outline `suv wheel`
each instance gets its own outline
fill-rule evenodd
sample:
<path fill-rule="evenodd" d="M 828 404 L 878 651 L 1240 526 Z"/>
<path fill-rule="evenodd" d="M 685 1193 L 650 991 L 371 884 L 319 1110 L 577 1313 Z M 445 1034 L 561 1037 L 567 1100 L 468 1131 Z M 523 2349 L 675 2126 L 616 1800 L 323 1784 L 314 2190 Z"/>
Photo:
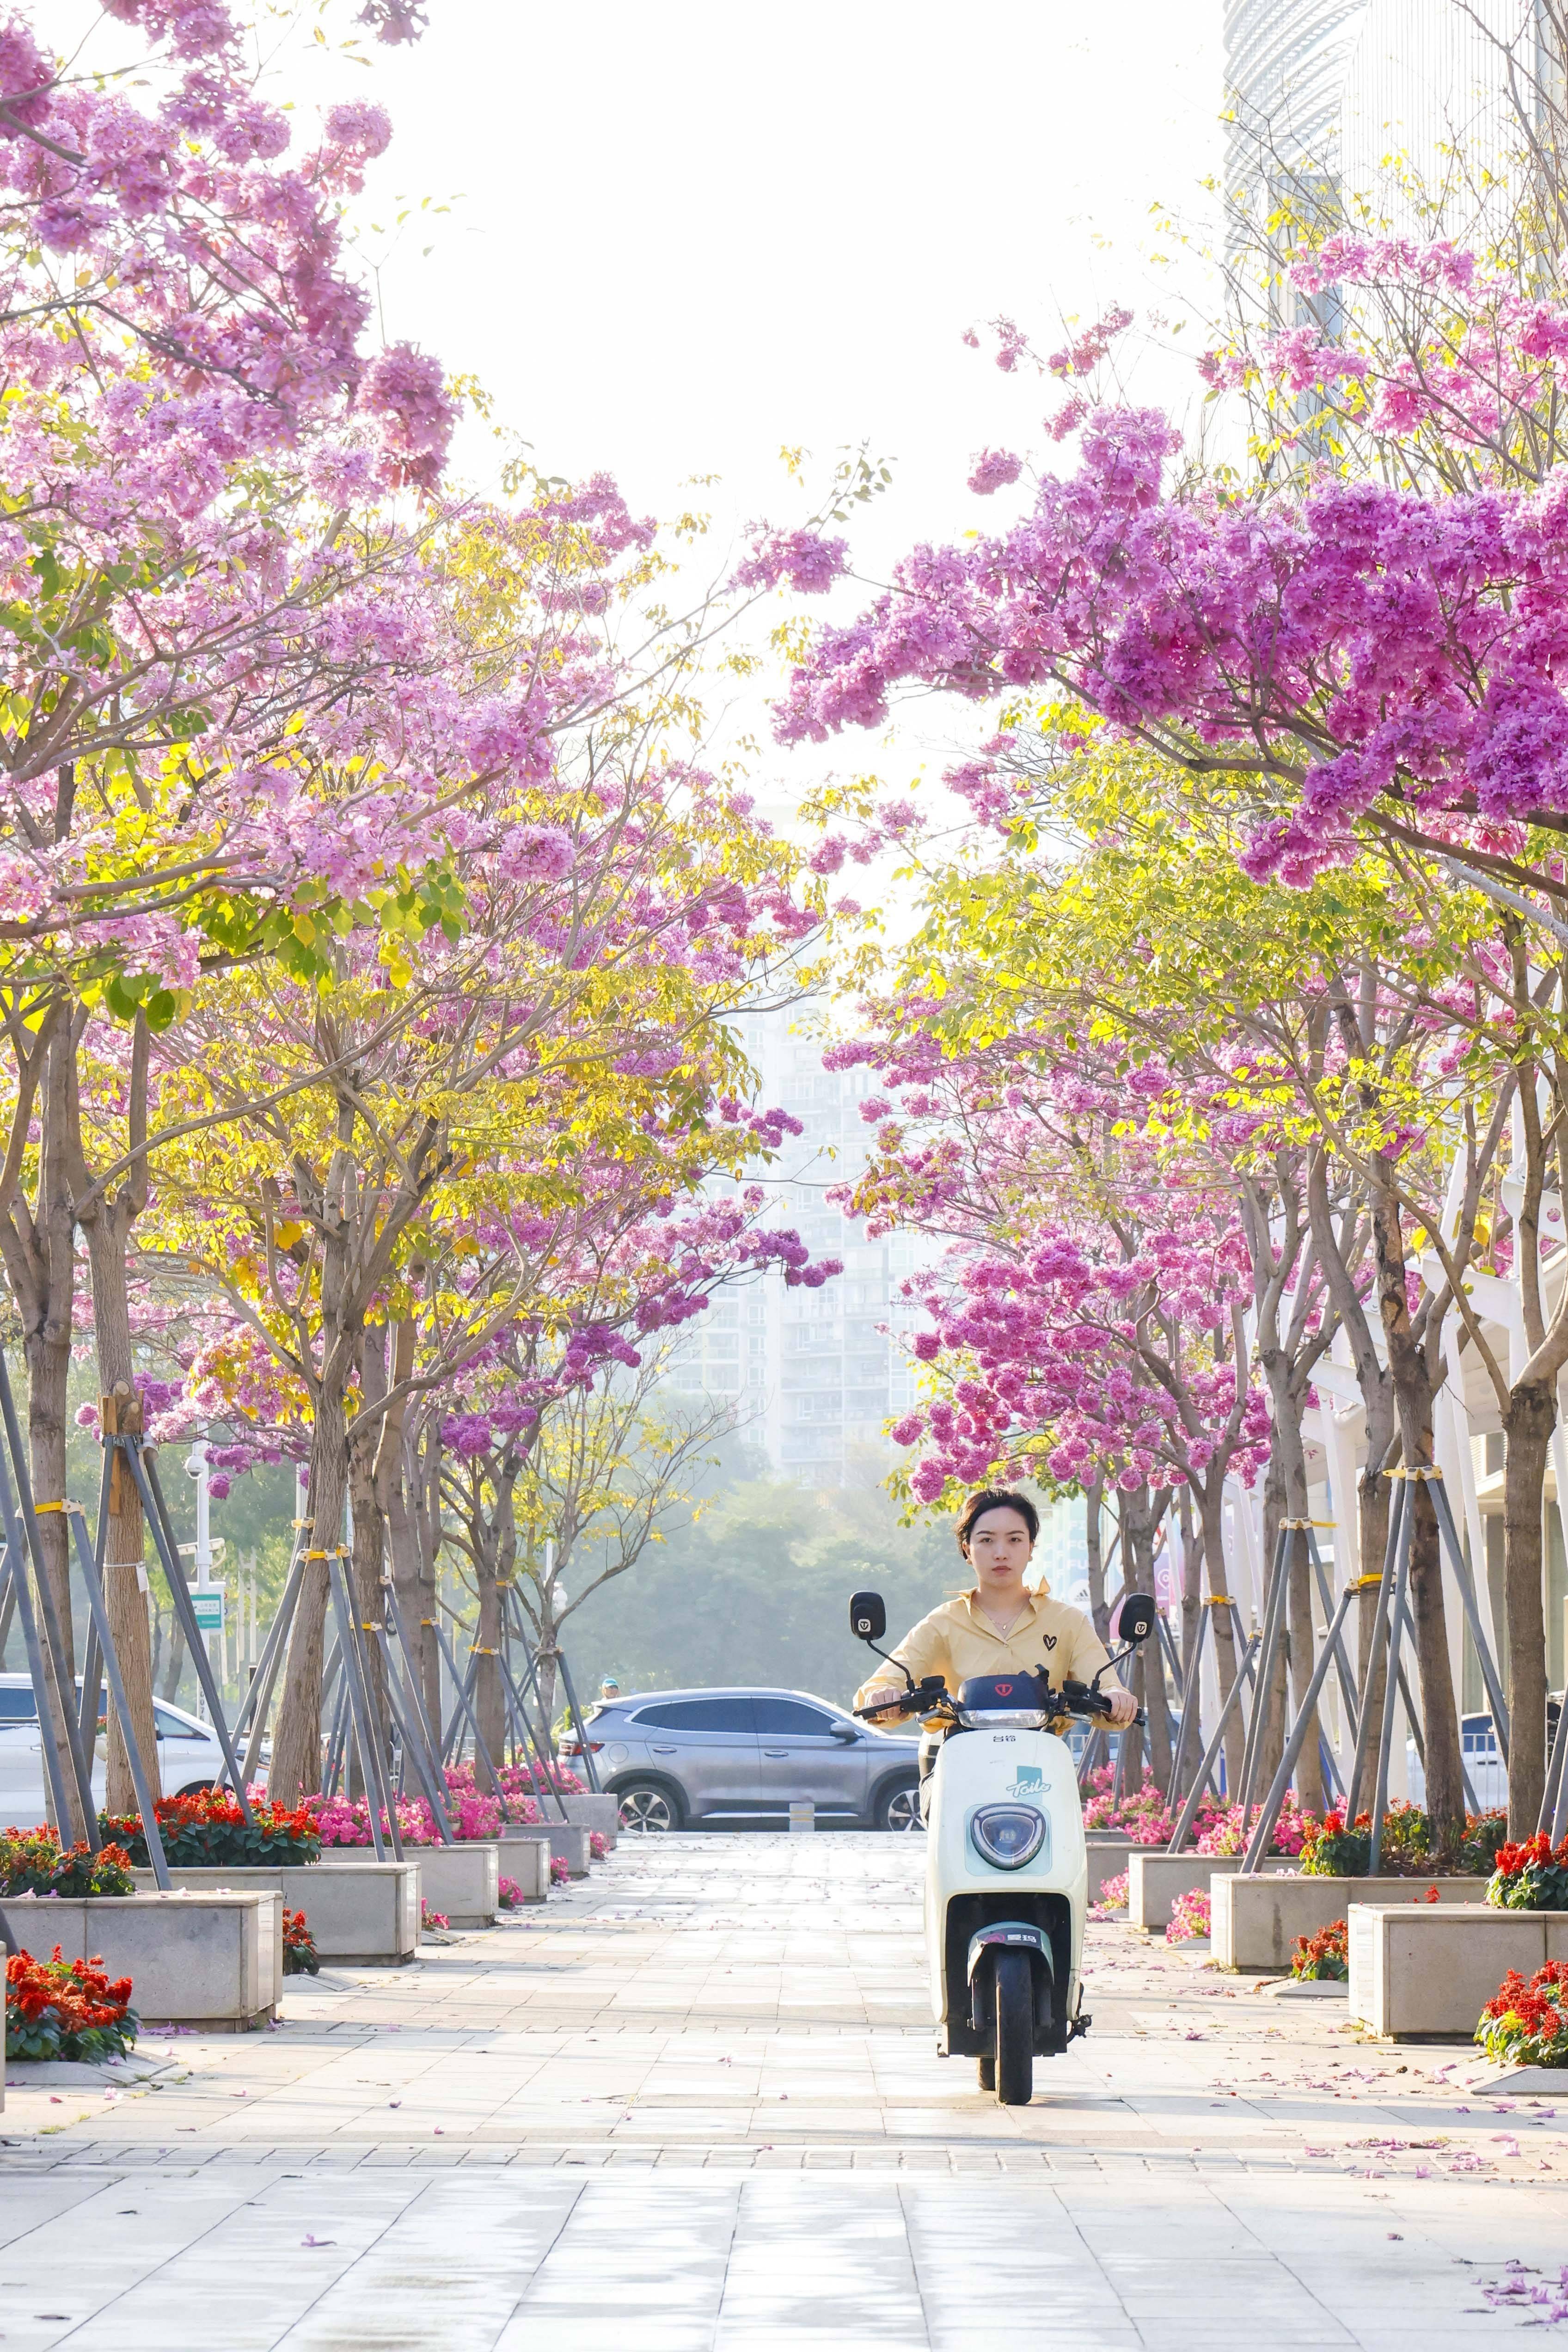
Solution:
<path fill-rule="evenodd" d="M 921 1813 L 919 1783 L 916 1780 L 896 1782 L 882 1790 L 878 1799 L 876 1812 L 877 1826 L 879 1830 L 897 1832 L 918 1832 L 924 1828 Z"/>
<path fill-rule="evenodd" d="M 682 1811 L 679 1799 L 668 1786 L 658 1781 L 642 1780 L 626 1783 L 616 1791 L 620 1830 L 629 1833 L 670 1832 L 682 1827 Z"/>

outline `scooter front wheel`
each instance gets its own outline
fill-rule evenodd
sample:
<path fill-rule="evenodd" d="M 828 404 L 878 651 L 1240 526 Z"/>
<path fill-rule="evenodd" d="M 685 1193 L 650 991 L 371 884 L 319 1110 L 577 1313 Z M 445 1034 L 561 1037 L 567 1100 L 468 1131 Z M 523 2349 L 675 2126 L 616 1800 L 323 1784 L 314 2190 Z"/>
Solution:
<path fill-rule="evenodd" d="M 1029 1958 L 1024 1950 L 1000 1949 L 994 1961 L 994 2089 L 999 2105 L 1027 2105 L 1032 2096 L 1034 2021 L 1033 2017 L 1033 1988 Z"/>

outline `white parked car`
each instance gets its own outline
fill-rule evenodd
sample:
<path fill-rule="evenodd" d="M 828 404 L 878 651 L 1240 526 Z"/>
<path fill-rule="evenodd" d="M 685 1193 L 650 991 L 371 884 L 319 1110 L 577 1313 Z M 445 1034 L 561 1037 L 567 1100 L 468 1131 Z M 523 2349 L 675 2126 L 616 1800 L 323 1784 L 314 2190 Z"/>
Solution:
<path fill-rule="evenodd" d="M 0 1674 L 0 1827 L 32 1828 L 46 1820 L 46 1786 L 39 1726 L 31 1682 L 26 1674 Z M 164 1795 L 190 1792 L 216 1783 L 223 1769 L 223 1752 L 211 1728 L 180 1708 L 158 1698 L 154 1703 L 161 1788 Z M 96 1746 L 92 1782 L 95 1797 L 101 1807 L 105 1790 L 105 1741 L 101 1735 Z"/>
<path fill-rule="evenodd" d="M 1506 1810 L 1508 1802 L 1508 1774 L 1489 1714 L 1463 1715 L 1460 1721 L 1462 1757 L 1479 1811 Z M 1407 1742 L 1406 1765 L 1410 1797 L 1418 1806 L 1426 1803 L 1425 1773 L 1413 1739 Z"/>

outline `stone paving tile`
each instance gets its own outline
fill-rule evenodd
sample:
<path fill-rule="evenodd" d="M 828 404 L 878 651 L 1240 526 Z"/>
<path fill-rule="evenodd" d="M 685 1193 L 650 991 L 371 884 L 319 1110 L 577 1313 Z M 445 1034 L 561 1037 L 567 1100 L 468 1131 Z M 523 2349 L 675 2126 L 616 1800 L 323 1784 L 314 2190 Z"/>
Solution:
<path fill-rule="evenodd" d="M 1259 2003 L 1249 1988 L 1110 1925 L 1090 1929 L 1091 2039 L 1038 2070 L 1036 2104 L 1005 2111 L 977 2091 L 972 2064 L 937 2060 L 921 2003 L 917 1840 L 837 1837 L 650 1840 L 525 1918 L 423 1952 L 415 1967 L 291 1982 L 279 2033 L 167 2044 L 178 2074 L 115 2102 L 14 2092 L 0 2126 L 0 2300 L 6 2351 L 68 2341 L 112 2352 L 168 2347 L 442 2346 L 442 2352 L 513 2352 L 552 2322 L 632 2321 L 639 2351 L 693 2344 L 736 2352 L 854 2341 L 967 2352 L 1050 2287 L 1053 2317 L 1113 2345 L 1239 2341 L 1422 2350 L 1475 2342 L 1479 2286 L 1511 2256 L 1560 2265 L 1568 2244 L 1568 2105 L 1502 2103 L 1463 2093 L 1461 2050 L 1394 2051 L 1358 2042 L 1323 2005 Z M 60 2259 L 66 2235 L 93 2231 L 79 2275 Z"/>

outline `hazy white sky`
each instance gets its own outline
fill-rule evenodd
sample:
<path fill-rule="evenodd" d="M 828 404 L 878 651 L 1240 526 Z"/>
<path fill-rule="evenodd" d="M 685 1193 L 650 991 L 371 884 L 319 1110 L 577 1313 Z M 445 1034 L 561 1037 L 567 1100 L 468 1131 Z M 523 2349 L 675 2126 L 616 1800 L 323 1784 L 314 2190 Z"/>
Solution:
<path fill-rule="evenodd" d="M 1201 244 L 1210 212 L 1201 184 L 1220 161 L 1221 0 L 986 0 L 966 10 L 925 0 L 797 0 L 788 8 L 705 0 L 546 7 L 510 0 L 429 0 L 430 31 L 407 50 L 366 46 L 368 71 L 332 46 L 355 29 L 356 0 L 329 0 L 323 47 L 297 30 L 276 56 L 270 95 L 293 99 L 307 149 L 318 107 L 346 94 L 376 99 L 393 114 L 396 136 L 365 190 L 361 249 L 378 268 L 385 333 L 435 351 L 450 373 L 478 376 L 502 422 L 552 474 L 615 473 L 637 510 L 668 516 L 699 501 L 715 515 L 704 571 L 724 572 L 750 520 L 799 520 L 805 501 L 778 462 L 781 444 L 809 448 L 820 484 L 840 446 L 865 442 L 894 465 L 894 488 L 851 526 L 857 572 L 876 579 L 910 541 L 998 522 L 1023 489 L 981 506 L 963 488 L 971 455 L 987 445 L 1041 451 L 1048 388 L 994 369 L 983 331 L 1004 311 L 1051 348 L 1062 316 L 1090 318 L 1113 300 L 1173 316 L 1204 293 L 1204 269 L 1157 227 L 1155 207 L 1178 208 Z M 1131 349 L 1131 393 L 1182 409 L 1197 399 L 1184 340 L 1158 334 Z M 899 728 L 899 777 L 973 730 L 972 715 L 941 707 Z M 37 0 L 40 25 L 68 49 L 99 16 L 94 0 Z M 470 423 L 458 444 L 458 472 L 488 487 L 500 454 L 489 432 Z M 820 761 L 773 753 L 761 788 L 776 809 Z M 135 53 L 113 27 L 89 42 L 89 60 Z M 392 230 L 399 208 L 452 205 Z M 871 750 L 858 740 L 843 764 L 870 764 Z M 835 596 L 841 613 L 865 593 L 851 585 Z"/>
<path fill-rule="evenodd" d="M 430 32 L 416 49 L 375 51 L 374 72 L 289 71 L 302 99 L 345 80 L 390 107 L 397 136 L 373 184 L 374 217 L 385 222 L 393 194 L 462 198 L 429 239 L 411 226 L 382 272 L 387 333 L 427 343 L 453 371 L 473 372 L 550 472 L 613 469 L 638 508 L 669 511 L 686 477 L 720 472 L 721 510 L 788 512 L 778 446 L 803 443 L 823 457 L 863 438 L 897 459 L 898 483 L 871 534 L 889 548 L 978 519 L 962 487 L 971 450 L 1034 433 L 1043 402 L 959 341 L 1000 310 L 1048 331 L 1058 311 L 1087 313 L 1119 296 L 1142 311 L 1163 292 L 1150 209 L 1158 200 L 1202 213 L 1199 184 L 1218 161 L 1220 0 L 992 1 L 966 10 L 920 0 L 800 0 L 790 8 L 699 0 L 541 8 L 509 0 L 430 0 Z M 1189 382 L 1155 360 L 1141 367 L 1140 392 L 1186 398 Z"/>

